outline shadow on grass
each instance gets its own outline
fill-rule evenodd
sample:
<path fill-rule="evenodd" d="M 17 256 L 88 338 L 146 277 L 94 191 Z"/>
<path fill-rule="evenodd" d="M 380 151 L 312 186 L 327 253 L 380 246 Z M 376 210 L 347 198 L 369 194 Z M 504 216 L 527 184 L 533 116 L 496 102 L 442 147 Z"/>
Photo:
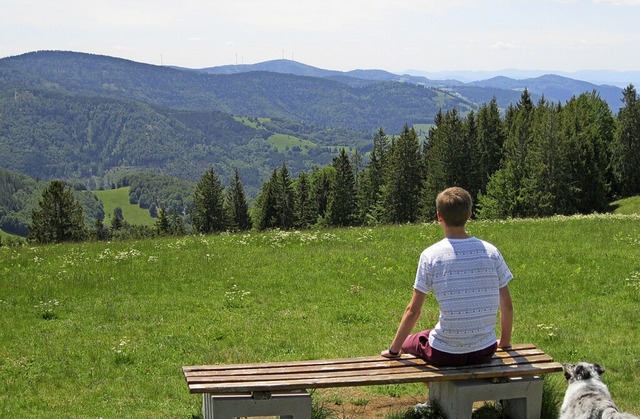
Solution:
<path fill-rule="evenodd" d="M 559 408 L 563 395 L 557 384 L 549 379 L 545 378 L 543 390 L 543 397 L 541 409 L 541 419 L 556 419 L 559 414 Z M 439 407 L 435 405 L 421 408 L 412 407 L 403 412 L 387 415 L 385 419 L 447 419 Z M 508 417 L 503 410 L 500 403 L 489 402 L 472 412 L 472 419 L 519 419 Z"/>
<path fill-rule="evenodd" d="M 606 209 L 607 214 L 608 213 L 613 213 L 618 209 L 620 208 L 620 205 L 616 203 L 609 203 Z"/>

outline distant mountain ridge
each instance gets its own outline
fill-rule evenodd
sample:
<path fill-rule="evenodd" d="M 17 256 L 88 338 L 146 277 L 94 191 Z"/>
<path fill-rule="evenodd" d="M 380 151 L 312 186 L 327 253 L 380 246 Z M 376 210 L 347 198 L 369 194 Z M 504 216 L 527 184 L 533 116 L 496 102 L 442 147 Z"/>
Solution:
<path fill-rule="evenodd" d="M 486 80 L 501 76 L 518 80 L 529 79 L 551 74 L 576 80 L 588 82 L 597 85 L 609 85 L 624 88 L 631 84 L 637 87 L 640 83 L 640 71 L 587 70 L 582 70 L 570 72 L 564 71 L 534 70 L 504 69 L 503 70 L 487 71 L 441 71 L 433 72 L 418 70 L 407 70 L 403 73 L 439 80 L 446 79 L 454 79 L 466 83 Z"/>
<path fill-rule="evenodd" d="M 409 74 L 399 75 L 384 70 L 374 69 L 358 69 L 345 72 L 334 70 L 327 70 L 311 66 L 294 61 L 285 59 L 280 59 L 250 65 L 246 64 L 212 67 L 195 70 L 211 74 L 234 74 L 258 71 L 262 71 L 320 78 L 341 80 L 350 79 L 354 79 L 373 82 L 409 82 L 415 84 L 419 84 L 430 87 L 459 85 L 464 84 L 455 80 L 431 80 L 425 77 L 408 75 Z"/>
<path fill-rule="evenodd" d="M 588 92 L 594 90 L 598 92 L 601 98 L 608 102 L 614 113 L 616 113 L 621 104 L 621 89 L 615 86 L 603 85 L 597 86 L 588 82 L 576 80 L 553 74 L 547 74 L 536 78 L 517 80 L 502 76 L 495 77 L 487 80 L 468 83 L 470 85 L 487 88 L 493 88 L 513 90 L 521 90 L 528 89 L 531 93 L 542 96 L 553 101 L 559 101 L 564 102 L 574 96 L 578 96 L 577 92 Z"/>
<path fill-rule="evenodd" d="M 548 100 L 555 102 L 564 102 L 585 92 L 597 91 L 600 95 L 611 107 L 613 112 L 617 112 L 620 102 L 622 89 L 618 86 L 603 84 L 597 84 L 556 74 L 543 74 L 538 76 L 518 79 L 501 75 L 492 77 L 482 80 L 463 82 L 452 78 L 442 79 L 433 79 L 418 75 L 404 74 L 400 75 L 382 70 L 354 70 L 346 72 L 321 69 L 285 59 L 280 59 L 249 65 L 231 65 L 205 68 L 197 70 L 209 74 L 235 74 L 256 71 L 264 71 L 338 80 L 353 85 L 378 82 L 402 82 L 437 88 L 462 89 L 470 86 L 498 90 L 517 91 L 522 92 L 525 88 L 536 97 L 544 96 Z M 640 72 L 628 72 L 623 74 L 640 79 Z M 514 70 L 509 73 L 527 74 L 525 71 L 519 72 Z M 480 75 L 483 72 L 469 73 Z M 606 73 L 621 76 L 614 72 Z"/>
<path fill-rule="evenodd" d="M 186 69 L 145 64 L 108 56 L 62 51 L 41 51 L 0 59 L 0 168 L 42 179 L 60 178 L 82 180 L 90 188 L 99 187 L 114 170 L 153 170 L 177 177 L 195 180 L 212 164 L 226 180 L 236 166 L 253 196 L 270 172 L 285 161 L 293 174 L 330 163 L 340 148 L 357 149 L 364 155 L 369 151 L 374 133 L 381 127 L 390 135 L 398 134 L 404 125 L 422 125 L 421 139 L 425 136 L 424 125 L 432 124 L 437 113 L 455 108 L 462 116 L 494 98 L 503 110 L 520 99 L 522 90 L 527 87 L 534 101 L 543 96 L 549 101 L 560 102 L 596 89 L 616 113 L 622 97 L 621 89 L 609 86 L 600 86 L 552 75 L 523 80 L 501 77 L 470 83 L 453 80 L 432 80 L 422 76 L 399 75 L 381 70 L 355 70 L 347 72 L 320 69 L 289 60 L 278 60 L 252 65 L 227 66 L 204 69 Z"/>
<path fill-rule="evenodd" d="M 0 59 L 0 83 L 76 95 L 135 100 L 153 105 L 177 109 L 220 111 L 234 115 L 258 117 L 275 117 L 325 127 L 338 127 L 373 132 L 382 126 L 391 133 L 400 131 L 403 125 L 431 123 L 439 108 L 446 111 L 455 107 L 463 112 L 478 107 L 478 102 L 447 91 L 440 91 L 409 83 L 385 82 L 364 82 L 360 79 L 350 78 L 354 85 L 332 79 L 263 71 L 216 75 L 192 70 L 188 71 L 167 67 L 149 65 L 111 57 L 73 52 L 44 51 Z M 520 95 L 507 92 L 508 96 L 498 95 L 504 104 L 517 100 Z M 487 89 L 484 99 L 488 102 L 495 93 Z"/>

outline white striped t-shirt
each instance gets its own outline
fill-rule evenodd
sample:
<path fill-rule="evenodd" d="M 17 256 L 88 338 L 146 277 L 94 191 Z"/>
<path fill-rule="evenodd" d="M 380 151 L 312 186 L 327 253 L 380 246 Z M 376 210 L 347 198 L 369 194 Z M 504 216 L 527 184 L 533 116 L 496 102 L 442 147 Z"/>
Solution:
<path fill-rule="evenodd" d="M 415 280 L 414 289 L 427 294 L 432 290 L 440 308 L 439 321 L 430 334 L 429 343 L 433 348 L 449 353 L 467 353 L 483 349 L 496 342 L 496 317 L 499 306 L 499 288 L 506 286 L 513 277 L 498 249 L 491 244 L 474 237 L 464 239 L 444 239 L 424 250 L 421 254 Z"/>

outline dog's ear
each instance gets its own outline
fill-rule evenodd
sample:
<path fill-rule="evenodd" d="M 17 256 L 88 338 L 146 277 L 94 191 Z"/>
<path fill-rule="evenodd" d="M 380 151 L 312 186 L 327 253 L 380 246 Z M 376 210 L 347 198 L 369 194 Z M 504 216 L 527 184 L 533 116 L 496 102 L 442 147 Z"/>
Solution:
<path fill-rule="evenodd" d="M 575 366 L 573 373 L 574 373 L 574 377 L 578 380 L 586 380 L 590 378 L 591 378 L 591 372 L 589 368 L 585 365 L 582 363 L 580 363 Z"/>
<path fill-rule="evenodd" d="M 605 368 L 598 364 L 593 364 L 594 369 L 600 376 L 604 374 L 605 372 Z"/>
<path fill-rule="evenodd" d="M 574 365 L 569 363 L 565 363 L 561 365 L 563 366 L 564 376 L 567 381 L 571 379 L 573 377 L 574 371 Z"/>

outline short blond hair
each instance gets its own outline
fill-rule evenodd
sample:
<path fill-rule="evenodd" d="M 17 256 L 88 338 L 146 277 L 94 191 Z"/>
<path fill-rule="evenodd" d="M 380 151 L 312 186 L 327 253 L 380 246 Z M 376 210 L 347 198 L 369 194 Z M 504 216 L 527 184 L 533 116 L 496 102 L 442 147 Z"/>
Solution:
<path fill-rule="evenodd" d="M 470 194 L 464 189 L 460 187 L 450 187 L 439 193 L 436 199 L 436 209 L 446 224 L 455 227 L 464 226 L 471 216 L 473 202 Z"/>

